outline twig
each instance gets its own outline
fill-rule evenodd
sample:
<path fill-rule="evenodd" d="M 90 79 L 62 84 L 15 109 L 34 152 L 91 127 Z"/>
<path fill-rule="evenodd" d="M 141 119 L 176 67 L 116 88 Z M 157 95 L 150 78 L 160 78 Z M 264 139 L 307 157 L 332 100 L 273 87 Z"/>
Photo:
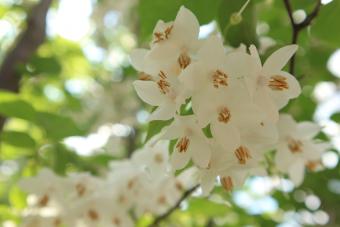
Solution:
<path fill-rule="evenodd" d="M 166 212 L 159 216 L 154 219 L 153 223 L 150 224 L 149 227 L 157 227 L 161 221 L 165 219 L 169 216 L 178 208 L 179 208 L 180 204 L 187 198 L 197 189 L 199 185 L 197 185 L 193 187 L 184 192 L 181 197 L 177 202 L 175 205 L 170 208 Z"/>
<path fill-rule="evenodd" d="M 317 3 L 312 12 L 309 14 L 307 16 L 301 23 L 297 23 L 294 21 L 293 14 L 293 9 L 290 0 L 283 0 L 286 9 L 289 17 L 292 28 L 292 38 L 291 43 L 293 44 L 297 44 L 299 35 L 302 30 L 310 25 L 319 12 L 321 7 L 321 0 L 317 0 Z M 294 75 L 295 69 L 295 54 L 291 59 L 290 61 L 289 72 Z"/>
<path fill-rule="evenodd" d="M 26 64 L 38 48 L 43 42 L 45 37 L 46 25 L 46 18 L 47 12 L 53 0 L 41 0 L 32 10 L 27 20 L 27 26 L 25 31 L 20 36 L 15 44 L 15 46 L 6 56 L 4 60 L 0 69 L 0 89 L 8 90 L 14 92 L 18 92 L 21 76 L 21 74 L 18 70 L 18 66 L 22 64 Z M 0 132 L 2 131 L 6 118 L 0 115 Z"/>

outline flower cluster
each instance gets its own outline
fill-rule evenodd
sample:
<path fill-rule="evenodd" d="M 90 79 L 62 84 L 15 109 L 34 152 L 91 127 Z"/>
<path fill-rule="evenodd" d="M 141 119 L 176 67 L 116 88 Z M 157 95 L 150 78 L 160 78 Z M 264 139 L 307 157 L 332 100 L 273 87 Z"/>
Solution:
<path fill-rule="evenodd" d="M 219 177 L 220 182 L 226 190 L 230 190 L 234 187 L 242 185 L 247 176 L 265 174 L 264 162 L 264 153 L 277 147 L 279 158 L 283 151 L 283 156 L 293 156 L 297 152 L 290 150 L 282 151 L 281 146 L 286 140 L 280 125 L 283 119 L 279 119 L 279 110 L 286 106 L 290 99 L 297 97 L 301 91 L 300 85 L 294 76 L 282 70 L 285 65 L 297 50 L 297 45 L 284 46 L 275 52 L 262 64 L 257 48 L 253 45 L 248 48 L 242 47 L 227 52 L 220 37 L 215 35 L 203 40 L 199 40 L 199 24 L 194 14 L 184 7 L 181 7 L 174 21 L 166 23 L 162 21 L 158 22 L 153 32 L 153 39 L 150 45 L 150 49 L 137 49 L 132 53 L 131 58 L 132 65 L 140 72 L 140 79 L 134 82 L 135 89 L 139 97 L 145 102 L 157 108 L 151 113 L 149 120 L 166 120 L 173 119 L 171 124 L 162 130 L 160 138 L 166 140 L 172 140 L 176 142 L 171 155 L 171 163 L 174 169 L 183 169 L 191 160 L 200 170 L 200 181 L 204 194 L 208 193 L 214 188 L 215 179 Z M 288 170 L 291 163 L 285 163 L 286 167 L 281 170 Z M 300 142 L 304 145 L 309 143 Z"/>
<path fill-rule="evenodd" d="M 38 176 L 23 180 L 20 184 L 23 190 L 31 194 L 28 199 L 30 205 L 24 213 L 22 226 L 47 227 L 69 226 L 80 227 L 111 226 L 124 227 L 135 226 L 132 217 L 139 217 L 146 213 L 157 215 L 161 214 L 178 202 L 184 191 L 193 187 L 196 183 L 194 180 L 195 168 L 188 169 L 176 177 L 170 171 L 169 166 L 167 144 L 166 142 L 159 142 L 154 145 L 148 144 L 142 149 L 135 152 L 131 159 L 125 160 L 115 161 L 110 164 L 110 169 L 105 178 L 96 177 L 86 173 L 72 174 L 66 177 L 61 177 L 56 175 L 51 171 L 47 169 L 42 170 Z"/>
<path fill-rule="evenodd" d="M 158 215 L 163 213 L 179 201 L 184 191 L 200 183 L 203 194 L 207 195 L 212 191 L 218 178 L 223 188 L 229 191 L 243 184 L 248 175 L 267 175 L 265 153 L 275 150 L 273 161 L 280 174 L 285 174 L 297 185 L 301 184 L 306 167 L 310 170 L 319 169 L 321 156 L 329 145 L 313 138 L 320 132 L 320 127 L 312 122 L 296 123 L 291 116 L 278 113 L 289 101 L 300 94 L 301 88 L 295 77 L 282 70 L 297 49 L 296 45 L 285 46 L 273 53 L 262 65 L 256 46 L 244 47 L 226 51 L 219 36 L 214 35 L 203 40 L 198 39 L 199 31 L 199 24 L 195 16 L 186 7 L 181 7 L 174 22 L 159 21 L 154 30 L 150 49 L 136 49 L 131 56 L 132 65 L 140 72 L 140 79 L 134 82 L 134 87 L 139 97 L 145 102 L 157 108 L 150 114 L 149 120 L 158 120 L 171 122 L 166 127 L 128 160 L 119 160 L 111 163 L 109 171 L 105 178 L 95 177 L 88 174 L 72 174 L 67 177 L 60 177 L 47 170 L 43 170 L 37 177 L 25 180 L 21 184 L 22 188 L 30 194 L 30 206 L 26 212 L 23 226 L 134 226 L 131 215 L 137 218 L 146 213 Z M 191 161 L 194 166 L 183 171 L 177 176 L 173 175 L 175 170 L 186 168 Z M 168 148 L 172 149 L 169 159 Z"/>

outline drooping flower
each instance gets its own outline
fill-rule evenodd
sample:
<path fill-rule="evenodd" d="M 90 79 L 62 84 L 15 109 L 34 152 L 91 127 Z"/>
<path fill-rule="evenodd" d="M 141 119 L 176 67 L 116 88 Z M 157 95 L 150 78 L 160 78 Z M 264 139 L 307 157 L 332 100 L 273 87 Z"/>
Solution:
<path fill-rule="evenodd" d="M 185 101 L 188 97 L 188 95 L 181 85 L 178 80 L 175 76 L 170 74 L 166 71 L 160 70 L 156 79 L 148 81 L 138 80 L 133 83 L 135 89 L 139 97 L 145 102 L 153 106 L 157 106 L 157 109 L 150 115 L 149 120 L 167 120 L 173 118 L 175 114 L 179 109 L 181 105 L 185 103 Z"/>
<path fill-rule="evenodd" d="M 263 110 L 267 112 L 268 116 L 273 122 L 277 122 L 279 114 L 278 111 L 287 104 L 290 99 L 295 98 L 300 94 L 301 90 L 299 83 L 294 76 L 282 70 L 289 60 L 297 50 L 298 46 L 296 45 L 290 45 L 283 47 L 276 51 L 270 56 L 268 58 L 262 66 L 260 58 L 256 48 L 253 44 L 249 49 L 254 62 L 254 73 L 250 74 L 253 76 L 247 78 L 248 89 L 249 89 L 255 103 L 260 106 Z"/>
<path fill-rule="evenodd" d="M 173 122 L 169 126 L 164 129 L 164 133 L 161 138 L 170 140 L 177 139 L 177 142 L 174 148 L 174 150 L 171 156 L 171 162 L 172 166 L 175 170 L 183 168 L 189 162 L 191 158 L 197 166 L 203 167 L 207 167 L 210 158 L 211 152 L 208 142 L 208 140 L 205 136 L 202 130 L 197 123 L 197 121 L 193 115 L 189 115 L 187 116 L 176 116 Z"/>
<path fill-rule="evenodd" d="M 153 38 L 151 44 L 151 49 L 148 58 L 154 62 L 161 64 L 172 62 L 177 62 L 177 66 L 178 70 L 182 70 L 186 68 L 192 61 L 192 57 L 200 46 L 200 41 L 198 40 L 199 30 L 199 24 L 197 19 L 193 13 L 189 10 L 183 6 L 179 10 L 179 11 L 174 21 L 165 23 L 165 22 L 161 20 L 157 23 L 153 32 Z"/>
<path fill-rule="evenodd" d="M 284 173 L 287 173 L 289 177 L 297 186 L 301 184 L 303 180 L 305 171 L 305 167 L 309 165 L 312 162 L 317 162 L 320 160 L 321 156 L 329 146 L 329 144 L 320 142 L 314 139 L 313 138 L 319 133 L 321 128 L 317 124 L 310 122 L 306 122 L 296 123 L 294 119 L 290 115 L 286 114 L 281 114 L 278 124 L 279 132 L 279 141 L 276 146 L 277 154 L 276 152 L 275 162 L 278 169 Z"/>

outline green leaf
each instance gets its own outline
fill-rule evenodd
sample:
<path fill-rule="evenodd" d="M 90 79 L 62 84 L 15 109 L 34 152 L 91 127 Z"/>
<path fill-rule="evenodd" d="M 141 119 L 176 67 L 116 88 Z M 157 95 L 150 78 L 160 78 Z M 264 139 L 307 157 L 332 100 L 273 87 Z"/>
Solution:
<path fill-rule="evenodd" d="M 10 145 L 18 147 L 27 148 L 35 148 L 36 144 L 35 140 L 29 135 L 27 133 L 16 131 L 3 131 L 1 134 L 1 141 L 4 143 L 10 144 Z"/>
<path fill-rule="evenodd" d="M 45 130 L 47 137 L 53 140 L 58 141 L 66 137 L 72 136 L 84 134 L 83 133 L 71 118 L 53 113 L 43 112 L 37 112 L 36 124 L 45 129 Z"/>
<path fill-rule="evenodd" d="M 26 194 L 22 191 L 16 186 L 13 186 L 10 191 L 9 195 L 9 199 L 10 203 L 14 208 L 21 209 L 25 208 L 27 204 L 26 203 Z"/>
<path fill-rule="evenodd" d="M 145 140 L 146 143 L 149 139 L 150 139 L 155 135 L 159 133 L 165 126 L 169 125 L 172 121 L 172 119 L 165 121 L 155 120 L 157 121 L 151 121 L 148 126 L 147 133 Z"/>
<path fill-rule="evenodd" d="M 230 25 L 230 19 L 232 15 L 240 10 L 246 1 L 247 0 L 221 0 L 218 12 L 217 19 L 219 26 L 226 43 L 230 44 L 232 46 L 237 47 L 242 43 L 248 46 L 248 45 L 253 44 L 257 45 L 258 43 L 256 32 L 256 20 L 254 3 L 251 1 L 243 12 L 242 15 L 242 20 L 239 24 L 235 25 Z"/>
<path fill-rule="evenodd" d="M 315 19 L 311 27 L 311 33 L 313 36 L 318 38 L 333 45 L 335 47 L 339 47 L 340 45 L 340 31 L 339 26 L 337 23 L 340 19 L 340 1 L 336 0 L 334 0 L 327 5 L 323 5 L 320 10 L 319 14 Z"/>
<path fill-rule="evenodd" d="M 27 102 L 20 98 L 17 94 L 5 91 L 0 91 L 0 114 L 1 114 L 7 117 L 11 117 L 18 118 L 30 121 L 34 120 L 36 116 L 35 115 L 36 113 L 33 107 Z"/>
<path fill-rule="evenodd" d="M 332 120 L 339 123 L 340 121 L 340 112 L 336 112 L 338 113 L 334 113 L 331 117 Z"/>
<path fill-rule="evenodd" d="M 33 75 L 39 74 L 43 73 L 51 75 L 56 75 L 60 74 L 62 67 L 61 69 L 61 65 L 57 59 L 58 58 L 52 57 L 44 57 L 36 56 L 32 58 L 29 64 L 29 65 L 31 68 L 30 74 Z"/>

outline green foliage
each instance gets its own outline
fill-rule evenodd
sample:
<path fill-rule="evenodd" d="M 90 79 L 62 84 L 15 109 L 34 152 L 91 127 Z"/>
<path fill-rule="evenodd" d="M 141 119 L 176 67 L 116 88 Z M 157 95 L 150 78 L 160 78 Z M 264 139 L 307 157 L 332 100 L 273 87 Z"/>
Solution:
<path fill-rule="evenodd" d="M 243 12 L 241 16 L 242 20 L 236 25 L 231 24 L 231 17 L 240 10 L 246 1 L 234 0 L 222 0 L 219 6 L 218 10 L 217 19 L 221 32 L 223 35 L 226 43 L 232 46 L 237 47 L 242 43 L 248 46 L 252 44 L 258 45 L 258 41 L 256 31 L 256 21 L 257 23 L 255 12 L 255 6 L 252 0 Z"/>
<path fill-rule="evenodd" d="M 13 146 L 25 148 L 34 148 L 36 147 L 36 143 L 34 139 L 28 134 L 24 132 L 16 131 L 5 131 L 3 132 L 2 132 L 0 137 L 2 142 Z"/>

